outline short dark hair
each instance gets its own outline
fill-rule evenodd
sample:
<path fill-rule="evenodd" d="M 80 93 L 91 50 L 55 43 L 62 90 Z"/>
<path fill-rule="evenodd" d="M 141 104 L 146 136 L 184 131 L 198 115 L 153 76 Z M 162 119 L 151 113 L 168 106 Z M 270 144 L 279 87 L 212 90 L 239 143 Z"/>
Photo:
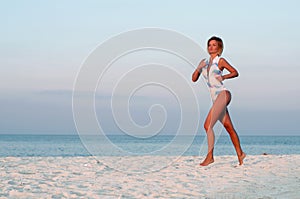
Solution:
<path fill-rule="evenodd" d="M 217 41 L 218 45 L 220 49 L 219 53 L 218 54 L 220 57 L 223 51 L 224 47 L 222 39 L 216 36 L 212 36 L 208 41 L 207 44 L 207 48 L 208 46 L 210 41 L 214 40 Z"/>

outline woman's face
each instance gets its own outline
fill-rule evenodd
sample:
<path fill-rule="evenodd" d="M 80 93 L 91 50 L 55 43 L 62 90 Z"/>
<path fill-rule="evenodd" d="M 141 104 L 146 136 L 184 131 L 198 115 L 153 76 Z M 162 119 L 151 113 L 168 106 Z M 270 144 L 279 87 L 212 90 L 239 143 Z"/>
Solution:
<path fill-rule="evenodd" d="M 216 40 L 211 40 L 208 45 L 207 49 L 209 54 L 218 54 L 219 50 L 219 46 Z"/>

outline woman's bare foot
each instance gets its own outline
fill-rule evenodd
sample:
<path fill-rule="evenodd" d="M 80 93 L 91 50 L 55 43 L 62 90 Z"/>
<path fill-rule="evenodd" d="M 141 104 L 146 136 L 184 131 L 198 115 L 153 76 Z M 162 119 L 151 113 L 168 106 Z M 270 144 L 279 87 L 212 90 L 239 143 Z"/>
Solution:
<path fill-rule="evenodd" d="M 242 153 L 239 157 L 238 155 L 239 165 L 242 165 L 243 163 L 243 161 L 246 156 L 246 155 L 243 151 Z"/>
<path fill-rule="evenodd" d="M 206 157 L 204 161 L 201 163 L 200 162 L 200 166 L 207 166 L 215 161 L 213 160 L 215 159 Z"/>

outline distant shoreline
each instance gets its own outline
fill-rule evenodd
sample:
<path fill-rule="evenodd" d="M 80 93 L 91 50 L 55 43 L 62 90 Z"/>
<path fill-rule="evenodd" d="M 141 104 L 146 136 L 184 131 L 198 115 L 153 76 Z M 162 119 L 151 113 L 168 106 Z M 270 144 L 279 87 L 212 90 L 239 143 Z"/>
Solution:
<path fill-rule="evenodd" d="M 82 157 L 94 155 L 113 156 L 125 155 L 129 153 L 133 155 L 162 155 L 169 156 L 176 155 L 193 156 L 204 155 L 206 151 L 205 146 L 207 146 L 206 141 L 206 136 L 202 135 L 192 136 L 179 136 L 161 135 L 143 139 L 124 135 L 110 135 L 105 137 L 97 136 L 84 136 L 83 138 L 76 135 L 0 135 L 0 157 L 7 157 L 11 156 L 16 157 L 46 157 L 50 156 L 57 157 L 61 156 L 66 157 Z M 292 154 L 300 154 L 300 136 L 240 136 L 241 145 L 247 154 L 252 155 L 259 155 L 264 153 L 277 155 Z M 221 135 L 220 137 L 216 137 L 215 155 L 236 155 L 229 136 L 225 135 Z M 90 147 L 98 149 L 90 153 Z"/>
<path fill-rule="evenodd" d="M 54 133 L 0 133 L 0 136 L 7 136 L 11 135 L 22 136 L 79 136 L 79 134 L 77 133 Z M 293 136 L 296 137 L 300 137 L 300 133 L 298 134 L 284 134 L 280 135 L 276 134 L 261 134 L 257 135 L 249 134 L 242 134 L 238 136 L 247 137 L 258 137 L 256 136 L 262 137 L 260 136 L 267 137 L 284 137 L 288 136 L 289 137 Z M 119 133 L 112 133 L 110 134 L 105 134 L 105 136 L 130 136 L 128 135 L 127 135 Z M 174 136 L 177 134 L 157 134 L 160 136 Z M 99 134 L 82 134 L 85 136 L 96 136 Z M 196 136 L 205 136 L 204 132 L 200 133 L 197 133 Z M 225 131 L 219 136 L 228 136 Z M 183 135 L 185 136 L 194 136 L 196 135 L 189 134 Z"/>

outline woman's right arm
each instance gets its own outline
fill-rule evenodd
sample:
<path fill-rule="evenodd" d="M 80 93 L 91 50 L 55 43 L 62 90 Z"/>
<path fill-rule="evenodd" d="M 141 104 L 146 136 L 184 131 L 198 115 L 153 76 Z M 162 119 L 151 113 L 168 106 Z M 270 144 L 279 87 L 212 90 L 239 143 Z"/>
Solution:
<path fill-rule="evenodd" d="M 199 71 L 198 69 L 198 67 L 194 72 L 192 76 L 192 81 L 195 82 L 198 80 L 201 73 L 200 69 Z"/>
<path fill-rule="evenodd" d="M 201 60 L 201 61 L 198 66 L 194 72 L 192 76 L 192 81 L 195 82 L 198 80 L 200 75 L 201 75 L 202 69 L 202 68 L 206 66 L 205 59 Z"/>

